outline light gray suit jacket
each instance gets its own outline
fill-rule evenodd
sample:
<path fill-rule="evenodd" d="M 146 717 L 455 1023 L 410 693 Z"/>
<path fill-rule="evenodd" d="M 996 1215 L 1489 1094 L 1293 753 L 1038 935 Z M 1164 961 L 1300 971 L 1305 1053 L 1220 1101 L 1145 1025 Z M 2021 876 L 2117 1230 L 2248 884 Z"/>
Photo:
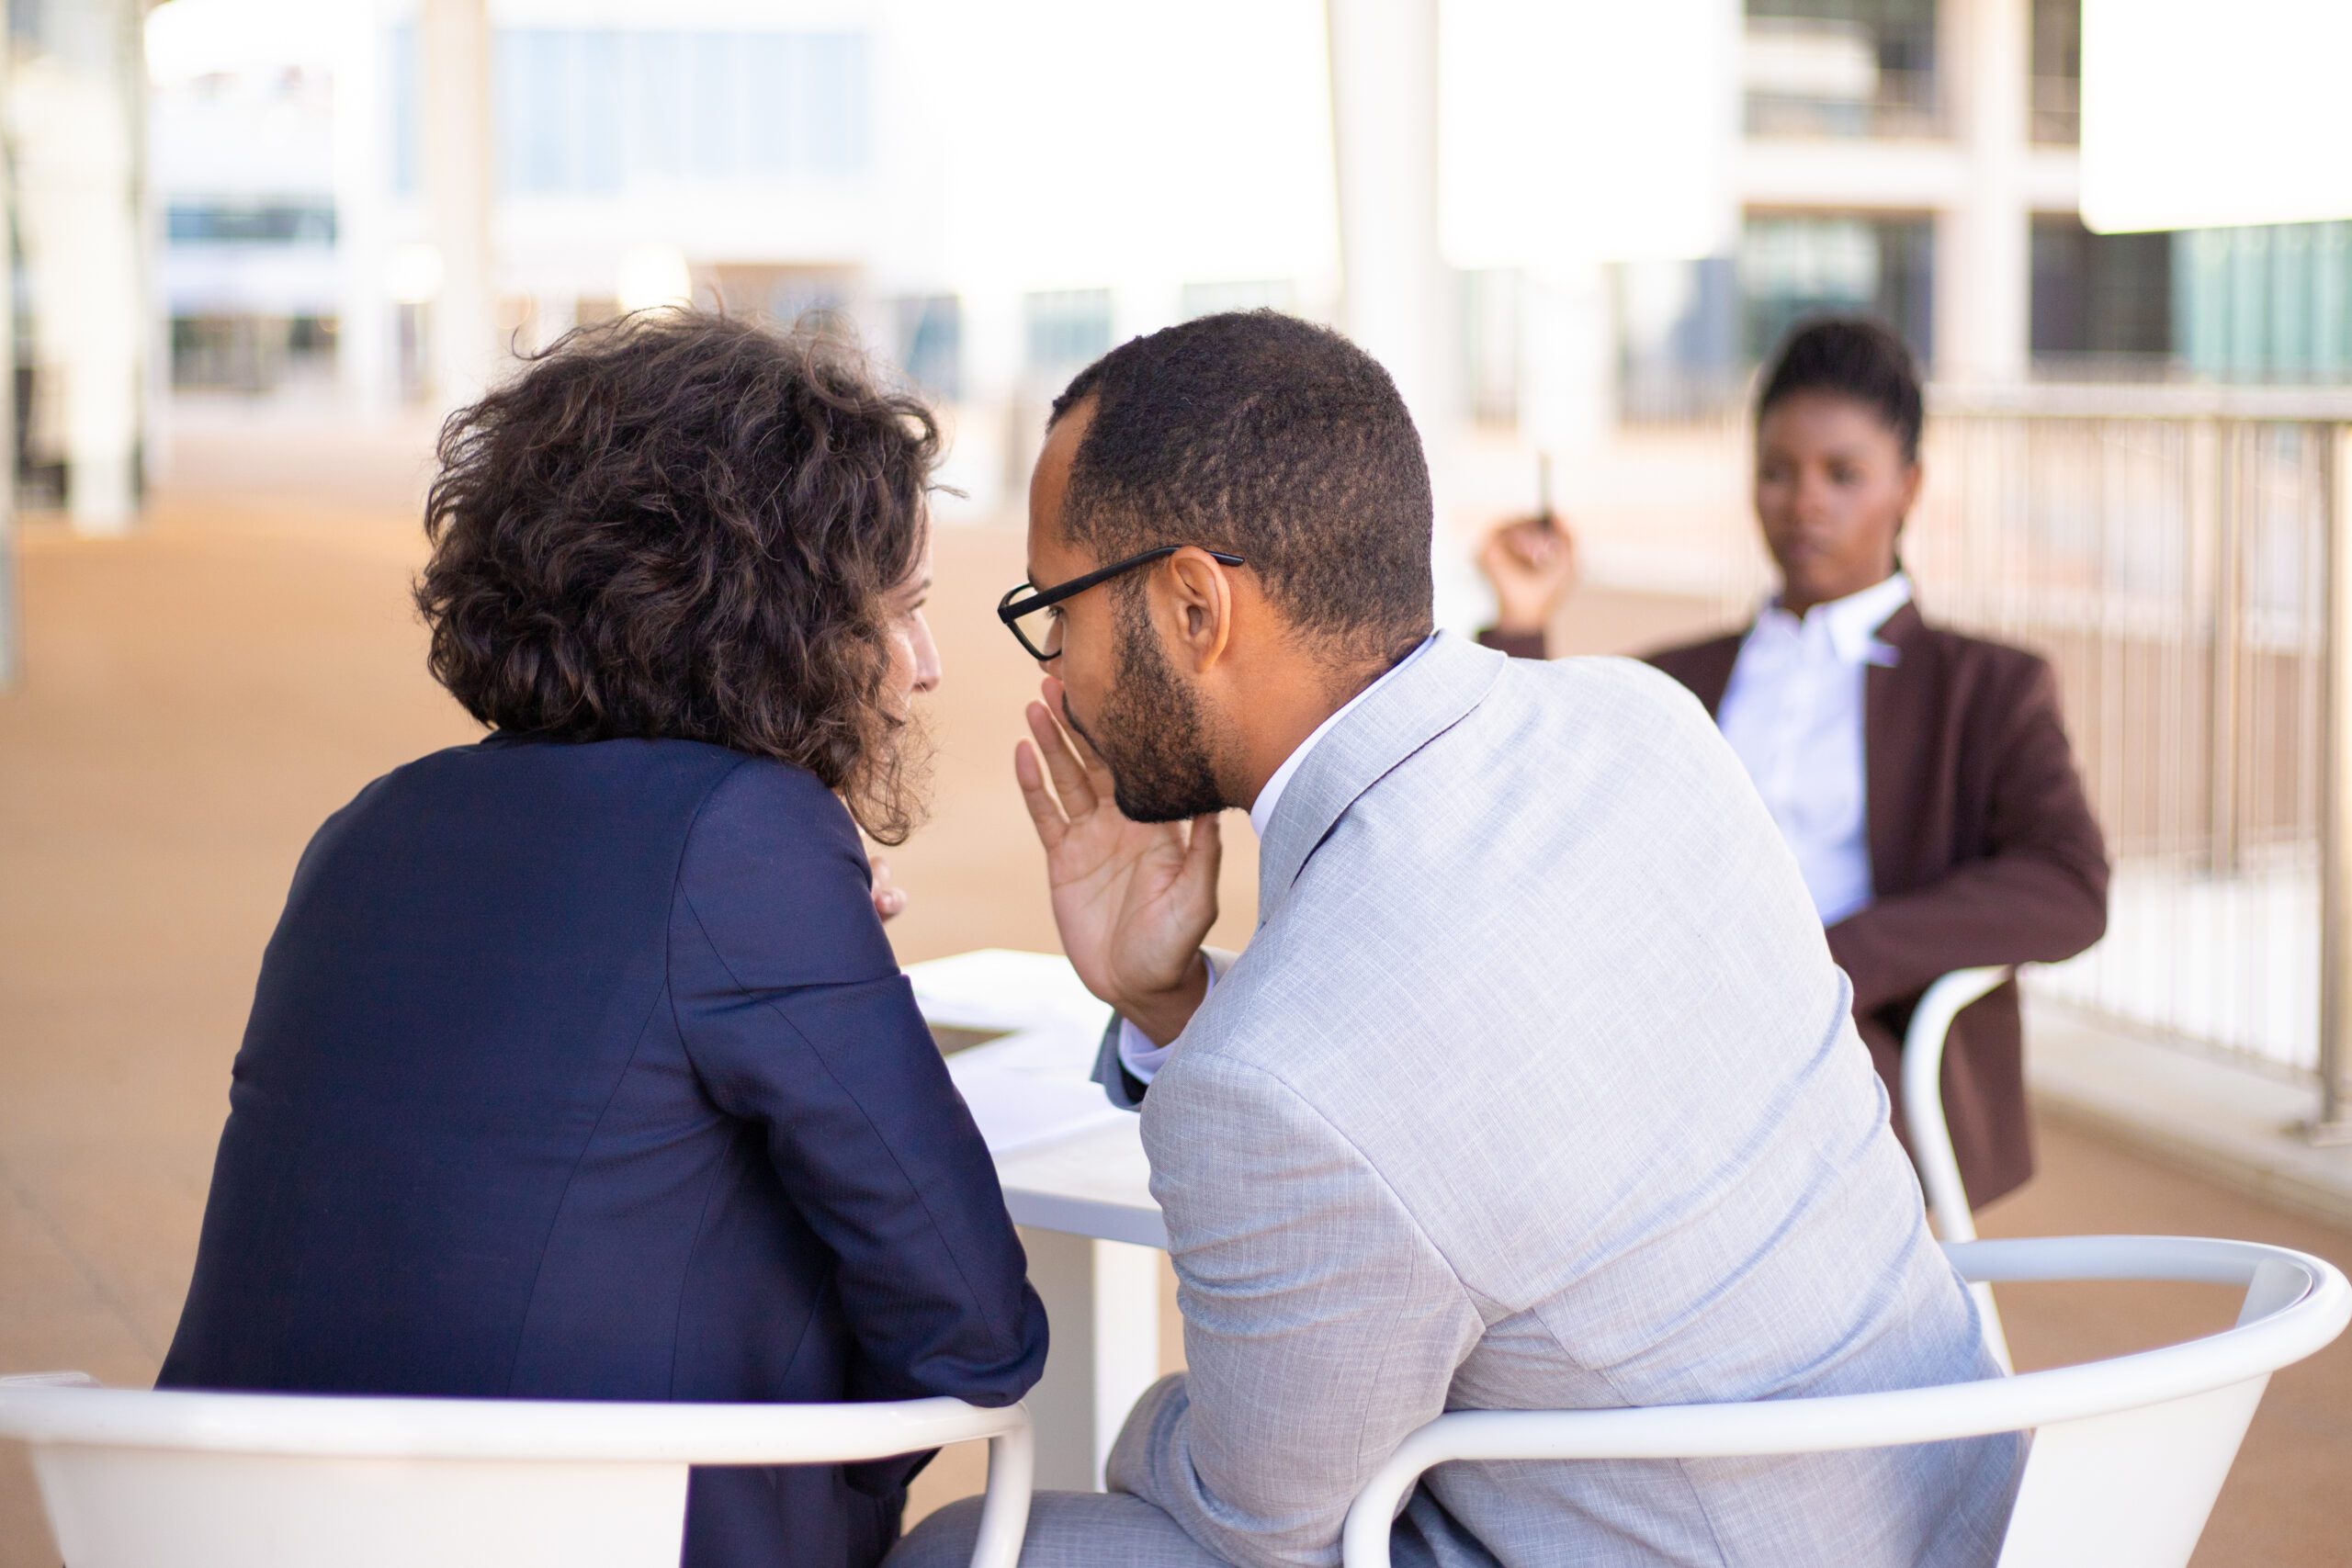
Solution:
<path fill-rule="evenodd" d="M 1699 704 L 1669 678 L 1623 660 L 1512 660 L 1445 636 L 1325 736 L 1288 784 L 1261 845 L 1259 931 L 1187 1028 L 1141 1103 L 1142 1130 L 1180 1282 L 1189 1375 L 1159 1384 L 1132 1416 L 1111 1461 L 1111 1483 L 1165 1508 L 1202 1547 L 1235 1564 L 1330 1564 L 1352 1496 L 1408 1433 L 1450 1408 L 1590 1408 L 1774 1398 L 1947 1383 L 1995 1375 L 1972 1300 L 1926 1231 L 1920 1197 L 1799 872 L 1746 775 Z M 1527 1564 L 1958 1565 L 1992 1562 L 2013 1496 L 2022 1440 L 2007 1437 L 1884 1451 L 1749 1461 L 1445 1465 L 1431 1472 L 1396 1527 L 1399 1562 Z M 1122 1100 L 1112 1040 L 1101 1073 Z"/>

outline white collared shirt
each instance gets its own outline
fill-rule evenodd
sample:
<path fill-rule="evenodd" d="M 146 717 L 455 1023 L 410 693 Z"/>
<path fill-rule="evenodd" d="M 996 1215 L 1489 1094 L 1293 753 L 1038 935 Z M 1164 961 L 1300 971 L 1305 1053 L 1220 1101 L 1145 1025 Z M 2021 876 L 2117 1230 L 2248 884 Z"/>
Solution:
<path fill-rule="evenodd" d="M 1719 728 L 1745 767 L 1796 860 L 1824 925 L 1831 925 L 1870 904 L 1873 897 L 1866 818 L 1864 682 L 1867 666 L 1894 664 L 1894 651 L 1876 640 L 1875 632 L 1913 596 L 1907 577 L 1900 572 L 1868 589 L 1810 610 L 1801 618 L 1769 602 L 1741 646 L 1718 712 Z"/>
<path fill-rule="evenodd" d="M 1253 802 L 1249 814 L 1253 832 L 1262 840 L 1283 793 L 1315 746 L 1356 706 L 1421 658 L 1435 638 L 1425 638 L 1401 660 L 1324 720 L 1278 767 Z M 1122 1019 L 1119 1055 L 1125 1069 L 1140 1082 L 1149 1084 L 1174 1045 L 1156 1045 L 1131 1022 Z M 1210 990 L 1217 981 L 1214 966 L 1210 967 L 1207 985 Z"/>

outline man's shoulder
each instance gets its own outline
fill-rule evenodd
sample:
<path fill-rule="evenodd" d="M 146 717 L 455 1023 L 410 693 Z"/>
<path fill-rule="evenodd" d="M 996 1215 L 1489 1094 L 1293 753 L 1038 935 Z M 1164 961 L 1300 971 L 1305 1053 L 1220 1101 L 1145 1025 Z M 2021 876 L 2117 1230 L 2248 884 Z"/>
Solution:
<path fill-rule="evenodd" d="M 1363 1030 L 1445 1032 L 1451 1010 L 1431 1000 L 1479 995 L 1508 947 L 1513 973 L 1539 991 L 1559 974 L 1527 971 L 1520 944 L 1533 931 L 1568 949 L 1623 916 L 1648 880 L 1659 844 L 1705 839 L 1713 865 L 1734 868 L 1750 852 L 1781 852 L 1761 813 L 1744 840 L 1732 828 L 1753 790 L 1695 697 L 1668 675 L 1627 658 L 1576 658 L 1544 662 L 1513 661 L 1470 715 L 1366 788 L 1334 823 L 1237 966 L 1220 983 L 1196 1026 L 1197 1035 L 1263 1065 L 1352 1055 Z M 1261 1025 L 1277 1016 L 1285 1022 L 1271 1035 Z"/>
<path fill-rule="evenodd" d="M 1649 759 L 1658 750 L 1712 744 L 1716 727 L 1687 683 L 1669 671 L 1650 661 L 1618 656 L 1578 656 L 1545 661 L 1513 660 L 1488 703 L 1487 725 L 1470 727 L 1469 735 L 1484 734 L 1509 757 L 1534 769 L 1556 766 L 1558 752 L 1572 750 L 1586 762 L 1615 754 Z"/>

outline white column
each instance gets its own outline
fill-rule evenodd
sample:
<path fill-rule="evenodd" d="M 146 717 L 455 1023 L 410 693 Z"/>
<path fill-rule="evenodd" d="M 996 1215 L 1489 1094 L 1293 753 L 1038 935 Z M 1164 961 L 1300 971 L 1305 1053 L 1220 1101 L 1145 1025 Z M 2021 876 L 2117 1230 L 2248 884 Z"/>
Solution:
<path fill-rule="evenodd" d="M 1488 604 L 1446 521 L 1459 374 L 1452 354 L 1459 309 L 1439 246 L 1437 0 L 1328 0 L 1327 19 L 1340 261 L 1340 325 L 1389 371 L 1414 418 L 1430 467 L 1439 520 L 1432 544 L 1438 625 L 1465 630 L 1487 614 Z"/>
<path fill-rule="evenodd" d="M 474 400 L 488 383 L 496 361 L 495 308 L 491 255 L 492 179 L 494 151 L 491 113 L 490 60 L 492 39 L 486 0 L 424 0 L 420 19 L 424 182 L 433 243 L 440 253 L 443 278 L 431 308 L 432 379 L 437 401 L 451 407 Z"/>
<path fill-rule="evenodd" d="M 1040 1383 L 1026 1396 L 1038 1435 L 1036 1485 L 1046 1490 L 1101 1490 L 1109 1450 L 1136 1399 L 1157 1379 L 1159 1365 L 1159 1273 L 1156 1249 L 1024 1227 L 1020 1234 L 1029 1260 L 1029 1277 L 1046 1308 L 1052 1336 L 1047 1364 Z"/>
<path fill-rule="evenodd" d="M 9 109 L 17 168 L 17 207 L 33 307 L 32 358 L 43 394 L 41 439 L 65 465 L 69 515 L 79 532 L 113 535 L 128 529 L 135 518 L 150 310 L 143 284 L 145 231 L 139 177 L 141 105 L 145 77 L 137 8 L 112 3 L 46 18 L 39 70 L 20 70 L 11 86 Z"/>
<path fill-rule="evenodd" d="M 1438 245 L 1436 0 L 1329 0 L 1327 12 L 1341 268 L 1341 325 L 1348 334 L 1388 368 L 1429 442 L 1444 411 L 1452 377 L 1444 348 L 1452 310 Z"/>
<path fill-rule="evenodd" d="M 334 69 L 337 296 L 336 374 L 344 406 L 355 412 L 372 415 L 397 400 L 397 312 L 390 295 L 387 275 L 390 246 L 388 224 L 392 176 L 389 130 L 390 111 L 385 60 L 391 34 L 378 0 L 356 0 L 343 8 Z"/>
<path fill-rule="evenodd" d="M 2029 368 L 2030 332 L 2030 205 L 2027 190 L 2030 52 L 2030 0 L 1945 0 L 1939 72 L 1965 159 L 1965 186 L 1958 205 L 1938 214 L 1935 239 L 1935 370 L 1939 378 L 1977 383 L 2021 381 Z"/>

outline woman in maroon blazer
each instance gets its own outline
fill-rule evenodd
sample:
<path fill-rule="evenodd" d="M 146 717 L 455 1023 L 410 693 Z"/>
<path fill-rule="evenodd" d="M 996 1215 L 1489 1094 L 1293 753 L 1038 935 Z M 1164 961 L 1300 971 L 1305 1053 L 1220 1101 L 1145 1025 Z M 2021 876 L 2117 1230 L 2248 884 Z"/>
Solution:
<path fill-rule="evenodd" d="M 1921 486 L 1922 393 L 1910 354 L 1892 330 L 1864 318 L 1825 318 L 1799 329 L 1770 366 L 1757 400 L 1755 513 L 1781 577 L 1781 590 L 1742 632 L 1647 655 L 1704 702 L 1755 780 L 1813 890 L 1833 953 L 1851 979 L 1858 1026 L 1890 1089 L 1899 1082 L 1900 1042 L 1921 993 L 1938 976 L 1961 967 L 2063 960 L 2089 947 L 2105 931 L 2109 864 L 2061 723 L 2055 676 L 2037 655 L 1937 626 L 1922 618 L 1896 554 L 1901 530 Z M 2033 1170 L 2017 988 L 2006 984 L 1959 1015 L 1942 1068 L 1947 1115 L 1971 1204 L 1980 1206 L 2019 1187 Z M 1544 655 L 1544 626 L 1574 582 L 1573 543 L 1555 521 L 1529 518 L 1498 528 L 1480 554 L 1501 613 L 1484 641 L 1522 657 Z"/>

